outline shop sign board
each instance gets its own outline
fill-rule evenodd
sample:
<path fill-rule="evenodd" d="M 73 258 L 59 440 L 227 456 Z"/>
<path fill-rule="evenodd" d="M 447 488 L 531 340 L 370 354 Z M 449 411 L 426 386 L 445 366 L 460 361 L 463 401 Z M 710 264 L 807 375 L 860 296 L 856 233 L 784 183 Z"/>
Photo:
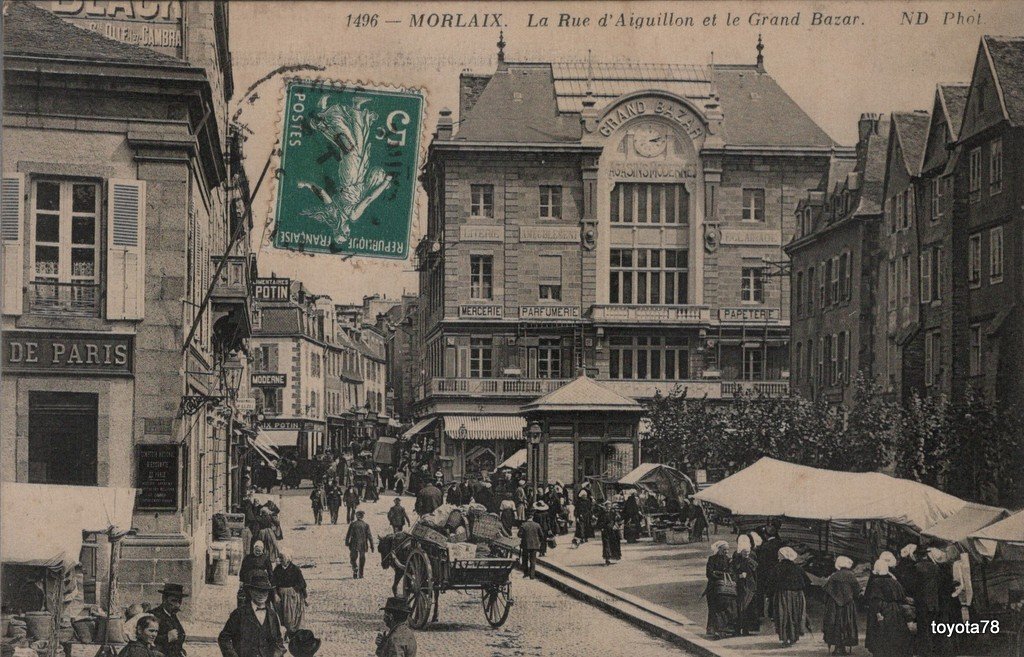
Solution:
<path fill-rule="evenodd" d="M 72 374 L 91 376 L 108 376 L 131 375 L 133 371 L 133 336 L 121 334 L 98 334 L 8 331 L 2 335 L 2 368 L 5 373 Z"/>
<path fill-rule="evenodd" d="M 285 387 L 287 384 L 287 375 L 283 373 L 251 373 L 251 387 Z"/>
<path fill-rule="evenodd" d="M 492 304 L 468 304 L 459 306 L 459 318 L 485 319 L 503 319 L 503 306 Z"/>
<path fill-rule="evenodd" d="M 173 511 L 178 509 L 179 465 L 179 447 L 175 444 L 146 444 L 137 446 L 136 459 L 137 469 L 136 487 L 139 491 L 135 507 L 140 510 L 154 510 Z"/>
<path fill-rule="evenodd" d="M 578 306 L 564 305 L 525 305 L 520 307 L 520 319 L 526 319 L 550 321 L 561 320 L 575 320 L 581 317 L 580 309 Z"/>
<path fill-rule="evenodd" d="M 724 307 L 719 309 L 719 320 L 723 322 L 742 323 L 754 323 L 777 322 L 781 320 L 781 312 L 779 308 L 752 307 Z"/>
<path fill-rule="evenodd" d="M 253 283 L 253 298 L 259 301 L 288 301 L 290 294 L 290 286 L 291 280 L 288 278 L 278 278 L 256 278 Z"/>
<path fill-rule="evenodd" d="M 314 431 L 323 428 L 324 423 L 315 421 L 292 418 L 265 418 L 259 422 L 259 429 L 266 431 Z"/>

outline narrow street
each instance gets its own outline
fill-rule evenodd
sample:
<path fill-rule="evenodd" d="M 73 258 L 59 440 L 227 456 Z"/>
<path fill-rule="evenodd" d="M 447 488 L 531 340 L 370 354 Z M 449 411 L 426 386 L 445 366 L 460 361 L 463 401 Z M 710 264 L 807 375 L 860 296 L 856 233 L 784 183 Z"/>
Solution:
<path fill-rule="evenodd" d="M 484 617 L 478 594 L 451 592 L 441 595 L 439 622 L 416 634 L 420 655 L 489 655 L 493 657 L 540 657 L 556 654 L 560 657 L 632 657 L 638 654 L 687 655 L 685 651 L 537 581 L 524 580 L 518 570 L 511 573 L 514 604 L 508 622 L 498 630 L 490 628 Z M 285 537 L 282 546 L 291 551 L 294 562 L 302 566 L 309 590 L 309 604 L 304 625 L 324 641 L 318 655 L 325 657 L 361 657 L 374 653 L 374 636 L 384 628 L 380 608 L 389 594 L 393 571 L 381 569 L 379 554 L 368 554 L 364 580 L 353 580 L 347 550 L 344 546 L 345 524 L 313 526 L 307 489 L 285 492 L 281 514 Z M 236 578 L 232 577 L 229 586 L 217 587 L 216 598 L 197 599 L 189 626 L 190 636 L 214 637 L 235 602 Z M 388 532 L 386 513 L 395 496 L 389 494 L 376 503 L 361 505 L 376 537 Z M 219 653 L 214 643 L 194 643 L 189 646 L 189 657 L 213 657 Z M 405 496 L 402 504 L 411 511 L 415 498 Z"/>

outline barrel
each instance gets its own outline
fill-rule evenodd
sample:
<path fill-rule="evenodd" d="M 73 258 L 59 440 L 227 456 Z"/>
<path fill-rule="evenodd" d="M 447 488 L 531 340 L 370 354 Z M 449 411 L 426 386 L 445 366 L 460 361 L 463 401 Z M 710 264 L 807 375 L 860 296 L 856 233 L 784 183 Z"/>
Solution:
<path fill-rule="evenodd" d="M 228 575 L 239 575 L 240 567 L 243 557 L 240 546 L 232 545 L 232 548 L 228 552 Z"/>
<path fill-rule="evenodd" d="M 24 615 L 29 635 L 36 641 L 49 640 L 53 638 L 54 627 L 52 613 L 44 611 L 26 612 Z"/>
<path fill-rule="evenodd" d="M 122 617 L 118 615 L 112 615 L 106 619 L 106 643 L 124 644 L 124 626 Z"/>
<path fill-rule="evenodd" d="M 96 621 L 92 618 L 83 618 L 72 621 L 72 625 L 79 642 L 89 644 L 94 642 L 96 631 Z"/>
<path fill-rule="evenodd" d="M 211 583 L 215 585 L 224 586 L 227 582 L 229 566 L 228 561 L 223 551 L 219 551 L 214 558 L 211 567 Z"/>

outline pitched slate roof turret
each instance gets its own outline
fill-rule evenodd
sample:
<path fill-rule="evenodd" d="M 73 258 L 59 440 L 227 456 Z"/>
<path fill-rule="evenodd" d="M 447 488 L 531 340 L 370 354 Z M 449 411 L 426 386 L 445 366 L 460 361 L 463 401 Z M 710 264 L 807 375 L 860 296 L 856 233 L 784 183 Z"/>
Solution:
<path fill-rule="evenodd" d="M 600 384 L 584 375 L 579 377 L 548 394 L 521 407 L 522 413 L 539 412 L 554 412 L 577 411 L 581 412 L 626 411 L 640 413 L 644 411 L 644 407 L 633 399 L 624 396 Z"/>

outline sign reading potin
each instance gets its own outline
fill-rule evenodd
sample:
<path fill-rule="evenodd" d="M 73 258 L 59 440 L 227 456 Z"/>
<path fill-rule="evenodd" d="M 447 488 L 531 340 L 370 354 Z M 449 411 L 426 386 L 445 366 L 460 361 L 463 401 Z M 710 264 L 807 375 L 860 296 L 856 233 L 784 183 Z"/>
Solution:
<path fill-rule="evenodd" d="M 420 93 L 377 90 L 334 83 L 293 81 L 288 84 L 284 113 L 281 162 L 276 208 L 274 244 L 277 248 L 317 253 L 332 253 L 404 260 L 408 256 L 412 212 L 418 172 L 417 165 L 424 97 Z"/>
<path fill-rule="evenodd" d="M 179 447 L 175 444 L 158 444 L 154 445 L 137 445 L 136 487 L 139 491 L 135 506 L 140 510 L 156 510 L 175 511 L 178 507 L 179 465 Z"/>
<path fill-rule="evenodd" d="M 253 298 L 259 301 L 288 301 L 291 281 L 287 278 L 256 278 L 252 285 Z"/>

